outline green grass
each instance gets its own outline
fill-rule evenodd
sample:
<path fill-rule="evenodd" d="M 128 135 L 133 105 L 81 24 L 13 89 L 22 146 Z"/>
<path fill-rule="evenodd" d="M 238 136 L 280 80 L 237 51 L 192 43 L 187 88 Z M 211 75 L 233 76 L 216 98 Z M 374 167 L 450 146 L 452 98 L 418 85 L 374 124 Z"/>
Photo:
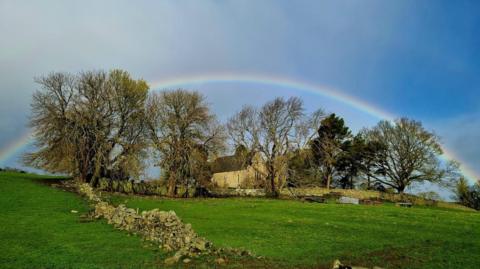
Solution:
<path fill-rule="evenodd" d="M 165 210 L 174 210 L 185 222 L 192 223 L 193 228 L 202 236 L 206 237 L 217 245 L 244 248 L 271 259 L 281 266 L 324 267 L 335 259 L 351 262 L 357 265 L 370 266 L 376 265 L 389 268 L 480 268 L 480 213 L 427 207 L 400 208 L 393 205 L 373 206 L 303 203 L 296 201 L 260 199 L 209 199 L 193 200 L 157 199 L 138 197 L 114 196 L 111 200 L 116 203 L 125 203 L 130 207 L 146 210 L 157 208 Z"/>
<path fill-rule="evenodd" d="M 41 183 L 45 177 L 24 174 L 0 173 L 0 268 L 132 268 L 151 267 L 162 262 L 166 255 L 161 252 L 146 248 L 141 239 L 114 229 L 103 221 L 87 222 L 82 222 L 81 214 L 88 211 L 88 205 L 84 200 L 75 194 L 53 188 Z M 71 213 L 71 210 L 78 210 L 77 214 Z"/>
<path fill-rule="evenodd" d="M 369 266 L 377 265 L 387 268 L 480 268 L 480 213 L 424 207 L 398 208 L 392 205 L 376 206 L 364 206 L 325 204 L 312 204 L 293 201 L 261 199 L 156 199 L 139 197 L 113 196 L 112 201 L 116 203 L 125 203 L 132 208 L 174 210 L 186 222 L 192 223 L 194 229 L 218 246 L 224 246 L 244 248 L 266 257 L 266 262 L 245 260 L 228 262 L 230 266 L 244 268 L 259 266 L 271 268 L 286 267 L 327 268 L 335 258 L 358 265 Z M 45 177 L 23 174 L 0 173 L 0 268 L 163 268 L 163 260 L 170 255 L 146 245 L 140 238 L 115 229 L 103 221 L 85 221 L 80 216 L 88 211 L 88 204 L 76 194 L 53 188 L 45 184 Z M 205 259 L 186 266 L 195 267 L 213 267 L 212 260 Z M 78 210 L 76 215 L 70 210 Z"/>

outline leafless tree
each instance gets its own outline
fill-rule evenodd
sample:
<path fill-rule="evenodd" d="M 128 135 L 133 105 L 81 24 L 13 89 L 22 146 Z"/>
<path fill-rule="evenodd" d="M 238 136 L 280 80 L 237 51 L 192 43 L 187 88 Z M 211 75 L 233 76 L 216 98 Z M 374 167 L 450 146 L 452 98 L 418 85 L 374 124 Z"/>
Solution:
<path fill-rule="evenodd" d="M 83 72 L 75 76 L 62 73 L 54 73 L 36 80 L 42 88 L 34 94 L 32 105 L 32 113 L 31 126 L 34 128 L 38 151 L 26 156 L 27 163 L 52 172 L 60 172 L 73 174 L 81 180 L 95 184 L 95 180 L 105 176 L 126 179 L 131 176 L 138 175 L 142 169 L 143 152 L 146 145 L 144 141 L 144 127 L 142 122 L 144 104 L 147 94 L 148 86 L 144 80 L 133 80 L 126 71 L 114 70 L 109 73 L 98 71 Z"/>
<path fill-rule="evenodd" d="M 401 118 L 394 122 L 386 121 L 382 121 L 368 133 L 369 139 L 383 144 L 385 149 L 383 155 L 385 160 L 376 163 L 379 173 L 373 175 L 376 181 L 387 186 L 394 188 L 400 193 L 404 192 L 405 188 L 415 182 L 421 182 L 425 181 L 434 182 L 438 182 L 445 178 L 450 172 L 449 168 L 443 168 L 441 163 L 438 158 L 442 151 L 438 137 L 434 134 L 424 129 L 421 123 L 417 121 Z"/>
<path fill-rule="evenodd" d="M 246 167 L 251 162 L 254 155 L 258 152 L 259 140 L 259 129 L 258 112 L 253 106 L 244 106 L 240 111 L 230 118 L 226 124 L 227 133 L 233 148 L 241 150 L 236 155 L 242 167 Z M 259 170 L 256 173 L 266 176 L 263 171 Z"/>
<path fill-rule="evenodd" d="M 42 88 L 33 94 L 33 100 L 31 105 L 32 113 L 30 125 L 33 129 L 36 142 L 37 151 L 25 156 L 26 163 L 38 168 L 44 169 L 51 172 L 71 173 L 77 171 L 74 158 L 75 150 L 69 140 L 69 132 L 72 131 L 73 122 L 71 116 L 77 92 L 75 88 L 75 77 L 66 73 L 53 73 L 47 76 L 34 79 Z"/>
<path fill-rule="evenodd" d="M 205 159 L 222 149 L 224 141 L 224 133 L 222 127 L 216 122 L 215 117 L 210 111 L 203 95 L 197 92 L 179 89 L 171 91 L 164 91 L 150 95 L 146 107 L 147 124 L 149 132 L 149 136 L 156 150 L 159 154 L 159 165 L 163 170 L 167 177 L 168 187 L 168 195 L 173 196 L 177 195 L 177 184 L 185 184 L 188 190 L 189 181 L 195 176 L 193 172 L 196 168 L 200 167 L 198 163 L 202 158 L 193 158 L 193 156 L 206 156 Z"/>
<path fill-rule="evenodd" d="M 304 147 L 310 139 L 314 129 L 310 127 L 322 114 L 317 111 L 311 119 L 306 120 L 302 100 L 296 97 L 292 97 L 286 100 L 280 97 L 265 104 L 259 109 L 247 106 L 232 117 L 227 124 L 228 133 L 230 138 L 236 146 L 242 145 L 250 152 L 255 152 L 261 154 L 266 166 L 266 170 L 265 177 L 267 181 L 267 191 L 270 195 L 275 197 L 279 195 L 279 192 L 286 179 L 288 166 L 288 154 L 296 147 Z"/>

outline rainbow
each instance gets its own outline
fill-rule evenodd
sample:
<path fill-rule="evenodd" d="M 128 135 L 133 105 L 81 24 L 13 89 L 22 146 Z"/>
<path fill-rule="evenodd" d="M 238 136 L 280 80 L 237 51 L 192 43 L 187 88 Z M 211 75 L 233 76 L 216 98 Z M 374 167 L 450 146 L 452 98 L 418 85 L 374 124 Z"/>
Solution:
<path fill-rule="evenodd" d="M 214 83 L 243 83 L 272 86 L 300 91 L 322 96 L 346 105 L 379 119 L 394 120 L 396 116 L 381 109 L 354 97 L 346 94 L 339 90 L 331 87 L 313 84 L 288 78 L 250 74 L 215 73 L 217 74 L 210 74 L 178 77 L 171 79 L 163 79 L 151 82 L 150 85 L 153 90 L 158 90 Z M 12 142 L 4 149 L 0 150 L 0 164 L 14 155 L 26 148 L 32 142 L 31 133 L 26 133 L 19 138 Z M 462 163 L 461 171 L 464 176 L 473 182 L 480 178 L 471 167 Z M 443 154 L 441 157 L 444 161 L 452 160 L 462 161 L 452 150 L 443 147 Z"/>
<path fill-rule="evenodd" d="M 0 150 L 0 165 L 1 165 L 6 161 L 16 154 L 22 151 L 34 142 L 31 132 L 26 132 L 18 138 L 16 139 Z"/>

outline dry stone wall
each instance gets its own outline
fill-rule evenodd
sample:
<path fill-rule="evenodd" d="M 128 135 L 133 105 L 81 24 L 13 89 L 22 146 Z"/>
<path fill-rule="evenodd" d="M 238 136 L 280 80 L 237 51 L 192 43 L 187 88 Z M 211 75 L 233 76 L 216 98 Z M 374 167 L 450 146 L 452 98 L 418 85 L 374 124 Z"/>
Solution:
<path fill-rule="evenodd" d="M 106 178 L 100 178 L 96 186 L 96 190 L 100 191 L 113 192 L 128 194 L 146 195 L 159 196 L 167 196 L 167 187 L 163 182 L 155 180 L 156 181 L 144 181 L 122 180 L 114 180 Z M 188 187 L 188 197 L 193 197 L 196 193 L 196 189 L 193 187 Z M 177 189 L 178 193 L 184 196 L 187 190 L 184 186 L 178 186 Z"/>
<path fill-rule="evenodd" d="M 156 243 L 162 248 L 168 251 L 176 251 L 174 256 L 166 260 L 166 263 L 175 263 L 183 256 L 193 257 L 204 254 L 216 254 L 224 252 L 224 250 L 214 248 L 212 243 L 197 235 L 193 230 L 190 224 L 184 224 L 174 211 L 160 211 L 156 209 L 148 211 L 144 211 L 140 213 L 136 210 L 128 208 L 124 205 L 114 206 L 102 200 L 88 184 L 79 184 L 77 188 L 79 192 L 88 198 L 94 205 L 95 209 L 93 214 L 95 218 L 104 218 L 111 224 L 119 229 L 143 236 L 147 240 Z"/>
<path fill-rule="evenodd" d="M 318 187 L 313 187 L 311 188 L 283 188 L 281 192 L 281 196 L 285 198 L 289 198 L 295 196 L 299 197 L 312 196 L 327 196 L 333 193 L 337 193 L 341 196 L 350 197 L 362 200 L 368 199 L 373 200 L 381 200 L 393 202 L 404 202 L 408 201 L 416 205 L 422 205 L 433 206 L 437 204 L 437 202 L 433 200 L 423 199 L 423 198 L 408 194 L 402 194 L 382 192 L 370 190 L 363 190 L 341 189 L 329 189 Z"/>
<path fill-rule="evenodd" d="M 283 188 L 280 193 L 282 198 L 289 199 L 308 196 L 325 196 L 332 192 L 338 193 L 342 196 L 350 197 L 362 200 L 368 199 L 371 200 L 382 200 L 394 202 L 403 202 L 407 201 L 417 205 L 428 205 L 432 206 L 437 204 L 435 200 L 430 200 L 406 194 L 401 195 L 394 193 L 381 192 L 370 190 L 330 189 L 319 187 L 301 188 Z M 129 194 L 166 196 L 167 191 L 167 187 L 155 181 L 148 182 L 140 181 L 141 182 L 112 180 L 105 178 L 101 178 L 98 182 L 97 190 L 101 191 L 114 192 Z M 194 188 L 189 188 L 189 196 L 193 196 L 230 197 L 265 197 L 265 189 L 228 188 L 209 188 L 206 194 L 197 193 Z M 179 193 L 182 194 L 186 191 L 183 187 L 179 186 Z"/>
<path fill-rule="evenodd" d="M 203 238 L 199 237 L 193 230 L 190 224 L 184 224 L 174 211 L 160 211 L 156 209 L 139 213 L 136 210 L 120 205 L 116 207 L 104 202 L 98 202 L 95 206 L 94 216 L 97 218 L 103 218 L 107 219 L 108 223 L 112 224 L 117 228 L 141 235 L 147 240 L 156 243 L 168 251 L 174 250 L 178 250 L 182 251 L 184 255 L 190 256 L 199 254 L 211 249 L 212 244 Z"/>
<path fill-rule="evenodd" d="M 264 189 L 256 189 L 228 188 L 216 188 L 211 190 L 211 194 L 215 197 L 264 197 L 267 195 L 266 194 Z"/>
<path fill-rule="evenodd" d="M 438 201 L 426 199 L 412 195 L 391 193 L 368 190 L 334 189 L 329 189 L 318 187 L 312 187 L 310 188 L 283 188 L 280 194 L 283 199 L 291 199 L 301 197 L 324 197 L 336 192 L 341 196 L 355 198 L 361 200 L 400 202 L 409 202 L 415 205 L 437 206 Z M 157 182 L 140 182 L 112 180 L 105 178 L 101 178 L 98 183 L 97 190 L 101 191 L 114 192 L 129 194 L 166 196 L 167 191 L 166 186 L 162 185 Z M 214 197 L 266 197 L 265 189 L 226 188 L 216 188 L 202 189 L 203 193 L 191 187 L 188 192 L 191 196 Z M 179 186 L 179 193 L 184 193 L 185 189 Z"/>

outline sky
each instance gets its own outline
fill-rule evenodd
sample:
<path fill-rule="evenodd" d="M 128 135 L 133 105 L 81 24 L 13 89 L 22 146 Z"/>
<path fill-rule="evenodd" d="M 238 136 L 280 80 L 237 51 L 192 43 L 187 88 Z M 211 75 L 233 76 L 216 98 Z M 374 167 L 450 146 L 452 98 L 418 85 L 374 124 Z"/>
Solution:
<path fill-rule="evenodd" d="M 401 0 L 381 1 L 366 0 L 334 1 L 267 1 L 244 0 L 230 1 L 9 1 L 0 0 L 0 153 L 6 150 L 28 132 L 28 120 L 32 93 L 39 88 L 34 82 L 34 78 L 55 71 L 74 73 L 87 70 L 107 70 L 118 68 L 127 70 L 136 78 L 143 78 L 152 85 L 162 85 L 162 82 L 183 78 L 184 85 L 174 85 L 202 91 L 221 120 L 226 119 L 246 103 L 259 105 L 276 96 L 298 96 L 304 99 L 307 112 L 321 108 L 341 115 L 354 131 L 375 125 L 379 117 L 323 95 L 288 86 L 250 82 L 232 81 L 192 83 L 187 79 L 195 77 L 216 78 L 223 74 L 234 76 L 259 76 L 300 82 L 328 88 L 397 117 L 403 116 L 422 121 L 425 127 L 440 136 L 442 142 L 475 177 L 480 178 L 480 30 L 480 1 Z M 22 147 L 0 160 L 0 166 L 20 166 L 19 157 L 32 147 Z"/>

